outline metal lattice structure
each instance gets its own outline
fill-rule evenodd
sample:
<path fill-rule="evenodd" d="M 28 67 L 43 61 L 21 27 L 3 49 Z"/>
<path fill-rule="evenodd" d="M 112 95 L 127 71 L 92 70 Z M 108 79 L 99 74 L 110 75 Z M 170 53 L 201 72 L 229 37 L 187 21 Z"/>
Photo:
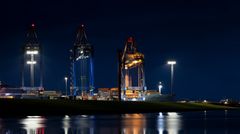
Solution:
<path fill-rule="evenodd" d="M 36 28 L 34 24 L 32 24 L 27 34 L 27 39 L 25 44 L 23 48 L 23 53 L 22 72 L 22 88 L 25 90 L 43 90 L 43 78 L 42 57 L 41 52 L 42 54 L 41 48 L 39 44 L 36 32 Z"/>
<path fill-rule="evenodd" d="M 77 33 L 76 41 L 75 41 L 73 49 L 71 49 L 71 58 L 70 56 L 71 62 L 71 68 L 70 87 L 70 91 L 71 95 L 76 96 L 80 95 L 83 96 L 92 96 L 94 92 L 94 85 L 93 66 L 93 46 L 88 42 L 84 27 L 85 26 L 81 25 Z"/>
<path fill-rule="evenodd" d="M 134 37 L 129 37 L 126 42 L 124 50 L 121 57 L 121 89 L 122 95 L 121 99 L 124 100 L 137 100 L 139 101 L 144 100 L 144 92 L 146 89 L 145 81 L 144 68 L 144 55 L 141 53 L 137 51 L 136 43 L 135 42 L 133 38 Z"/>

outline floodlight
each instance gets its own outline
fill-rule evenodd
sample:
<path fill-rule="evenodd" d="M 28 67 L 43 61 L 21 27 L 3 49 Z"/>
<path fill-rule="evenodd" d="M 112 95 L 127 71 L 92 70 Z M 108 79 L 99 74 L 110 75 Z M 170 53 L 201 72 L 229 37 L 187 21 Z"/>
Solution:
<path fill-rule="evenodd" d="M 28 55 L 37 55 L 38 54 L 38 50 L 27 50 L 26 53 Z"/>
<path fill-rule="evenodd" d="M 27 61 L 27 64 L 31 64 L 30 65 L 38 63 L 35 61 Z"/>
<path fill-rule="evenodd" d="M 176 61 L 168 61 L 167 64 L 171 65 L 175 65 L 176 63 Z"/>

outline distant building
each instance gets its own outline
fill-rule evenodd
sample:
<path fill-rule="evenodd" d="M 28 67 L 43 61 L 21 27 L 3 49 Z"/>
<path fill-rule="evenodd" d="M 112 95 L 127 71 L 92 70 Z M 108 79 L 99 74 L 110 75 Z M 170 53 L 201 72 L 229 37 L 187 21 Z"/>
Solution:
<path fill-rule="evenodd" d="M 10 87 L 9 85 L 5 84 L 0 81 L 0 98 L 20 98 L 21 96 L 24 92 L 24 90 L 20 88 Z"/>
<path fill-rule="evenodd" d="M 98 88 L 98 98 L 96 99 L 101 100 L 118 100 L 118 88 Z"/>
<path fill-rule="evenodd" d="M 41 98 L 42 97 L 50 99 L 56 99 L 60 97 L 61 97 L 61 93 L 56 91 L 51 90 L 53 91 L 46 91 L 46 90 L 41 94 Z"/>
<path fill-rule="evenodd" d="M 145 95 L 146 93 L 145 97 L 145 101 L 162 101 L 160 102 L 169 101 L 174 101 L 175 96 L 170 94 L 159 94 L 159 91 L 157 90 L 146 90 Z"/>

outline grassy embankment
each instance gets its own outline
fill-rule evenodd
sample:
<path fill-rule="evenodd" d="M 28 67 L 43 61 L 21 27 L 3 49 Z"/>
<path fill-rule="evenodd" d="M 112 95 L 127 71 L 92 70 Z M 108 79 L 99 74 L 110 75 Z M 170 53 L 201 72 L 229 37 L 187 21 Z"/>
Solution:
<path fill-rule="evenodd" d="M 184 111 L 192 111 L 213 110 L 234 109 L 234 108 L 226 106 L 212 104 L 204 103 L 188 103 L 166 102 L 128 102 L 106 101 L 91 101 L 57 100 L 25 100 L 5 99 L 0 99 L 0 116 L 8 116 L 16 115 L 14 116 L 35 115 L 63 115 L 92 114 L 105 114 L 132 113 L 155 112 L 162 112 L 177 111 L 175 112 Z"/>

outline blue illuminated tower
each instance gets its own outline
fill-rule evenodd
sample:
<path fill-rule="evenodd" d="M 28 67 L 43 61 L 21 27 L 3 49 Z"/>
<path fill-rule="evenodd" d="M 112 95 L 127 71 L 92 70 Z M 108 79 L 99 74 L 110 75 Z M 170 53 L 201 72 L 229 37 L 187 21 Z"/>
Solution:
<path fill-rule="evenodd" d="M 71 58 L 70 56 L 71 62 L 71 68 L 70 89 L 71 95 L 76 96 L 80 95 L 83 96 L 92 96 L 94 91 L 94 85 L 93 66 L 93 46 L 88 42 L 84 27 L 84 25 L 81 25 L 77 32 L 77 36 L 74 45 L 72 50 L 71 48 Z"/>

